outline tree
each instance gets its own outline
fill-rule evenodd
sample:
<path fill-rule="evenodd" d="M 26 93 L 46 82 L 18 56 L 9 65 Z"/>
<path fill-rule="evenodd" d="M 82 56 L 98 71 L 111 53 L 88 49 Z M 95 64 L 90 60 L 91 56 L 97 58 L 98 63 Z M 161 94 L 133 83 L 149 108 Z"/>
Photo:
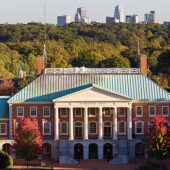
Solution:
<path fill-rule="evenodd" d="M 19 122 L 18 126 L 16 129 L 16 134 L 14 138 L 15 141 L 13 145 L 14 148 L 17 156 L 19 156 L 25 160 L 27 164 L 27 168 L 28 166 L 29 161 L 36 159 L 41 155 L 42 151 L 42 146 L 41 141 L 42 143 L 42 138 L 39 130 L 38 129 L 38 123 L 36 119 L 24 118 L 22 118 Z"/>
<path fill-rule="evenodd" d="M 9 155 L 7 155 L 9 154 L 3 151 L 0 151 L 0 169 L 2 169 L 11 168 L 13 165 L 13 160 L 11 156 Z"/>
<path fill-rule="evenodd" d="M 161 161 L 167 158 L 168 151 L 167 144 L 168 140 L 167 139 L 167 121 L 163 118 L 165 117 L 161 117 L 161 115 L 155 115 L 153 119 L 151 121 L 150 134 L 148 152 L 149 150 L 149 154 L 158 160 L 160 160 L 160 170 L 162 170 L 162 163 Z"/>
<path fill-rule="evenodd" d="M 14 82 L 11 80 L 3 80 L 0 84 L 0 95 L 9 95 L 13 94 L 16 90 L 14 86 Z"/>

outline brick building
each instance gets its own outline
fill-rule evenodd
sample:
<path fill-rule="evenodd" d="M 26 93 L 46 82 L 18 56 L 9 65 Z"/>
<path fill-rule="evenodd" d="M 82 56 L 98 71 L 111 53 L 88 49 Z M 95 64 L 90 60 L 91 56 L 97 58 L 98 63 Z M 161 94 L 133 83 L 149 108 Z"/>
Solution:
<path fill-rule="evenodd" d="M 77 163 L 76 158 L 87 159 L 105 159 L 110 158 L 112 163 L 127 163 L 129 159 L 137 157 L 146 156 L 147 154 L 143 146 L 143 139 L 147 139 L 151 118 L 156 114 L 160 114 L 166 118 L 170 123 L 170 94 L 155 83 L 146 76 L 147 72 L 147 61 L 145 57 L 141 57 L 140 69 L 136 68 L 123 69 L 113 68 L 87 68 L 83 67 L 79 68 L 48 68 L 43 71 L 43 64 L 42 59 L 38 60 L 40 62 L 38 70 L 41 75 L 32 82 L 11 97 L 7 96 L 0 98 L 0 149 L 10 152 L 10 146 L 13 141 L 17 124 L 21 117 L 26 117 L 37 118 L 39 123 L 39 128 L 43 137 L 43 147 L 47 149 L 43 156 L 50 157 L 57 160 L 59 159 L 60 163 L 68 163 L 72 164 Z"/>

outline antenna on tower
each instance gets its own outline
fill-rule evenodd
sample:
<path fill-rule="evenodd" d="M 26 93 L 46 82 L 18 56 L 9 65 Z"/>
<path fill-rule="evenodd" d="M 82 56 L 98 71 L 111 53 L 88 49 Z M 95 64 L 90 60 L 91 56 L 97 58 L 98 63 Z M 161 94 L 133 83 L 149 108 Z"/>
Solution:
<path fill-rule="evenodd" d="M 44 1 L 44 48 L 43 53 L 44 61 L 45 69 L 47 66 L 47 58 L 46 45 L 46 38 L 47 40 L 46 35 L 46 5 Z"/>

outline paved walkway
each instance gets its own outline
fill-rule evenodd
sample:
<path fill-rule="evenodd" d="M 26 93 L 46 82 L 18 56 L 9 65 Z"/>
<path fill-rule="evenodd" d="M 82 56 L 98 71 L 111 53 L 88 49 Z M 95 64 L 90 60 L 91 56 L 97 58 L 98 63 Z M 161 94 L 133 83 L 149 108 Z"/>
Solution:
<path fill-rule="evenodd" d="M 108 164 L 108 162 L 104 160 L 81 160 L 80 164 L 76 165 L 59 165 L 56 161 L 50 160 L 36 160 L 31 162 L 31 165 L 39 165 L 40 167 L 40 162 L 45 162 L 47 166 L 51 167 L 51 166 L 56 170 L 137 170 L 137 167 L 141 166 L 139 165 L 143 165 L 147 162 L 146 161 L 145 159 L 135 159 L 137 160 L 130 161 L 129 164 L 123 165 L 112 165 Z M 24 161 L 22 160 L 14 160 L 14 164 L 13 169 L 21 169 L 21 168 L 24 163 Z M 168 170 L 170 170 L 170 160 L 165 160 L 167 161 L 164 161 L 168 168 Z M 153 159 L 152 162 L 155 162 Z"/>

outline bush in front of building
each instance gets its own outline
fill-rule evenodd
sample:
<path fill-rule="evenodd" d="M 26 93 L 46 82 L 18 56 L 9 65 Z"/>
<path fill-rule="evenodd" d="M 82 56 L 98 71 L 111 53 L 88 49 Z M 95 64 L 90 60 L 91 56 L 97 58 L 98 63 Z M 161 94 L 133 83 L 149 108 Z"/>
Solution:
<path fill-rule="evenodd" d="M 0 151 L 0 169 L 2 169 L 9 168 L 13 166 L 13 160 L 11 156 L 7 153 L 3 151 Z"/>

